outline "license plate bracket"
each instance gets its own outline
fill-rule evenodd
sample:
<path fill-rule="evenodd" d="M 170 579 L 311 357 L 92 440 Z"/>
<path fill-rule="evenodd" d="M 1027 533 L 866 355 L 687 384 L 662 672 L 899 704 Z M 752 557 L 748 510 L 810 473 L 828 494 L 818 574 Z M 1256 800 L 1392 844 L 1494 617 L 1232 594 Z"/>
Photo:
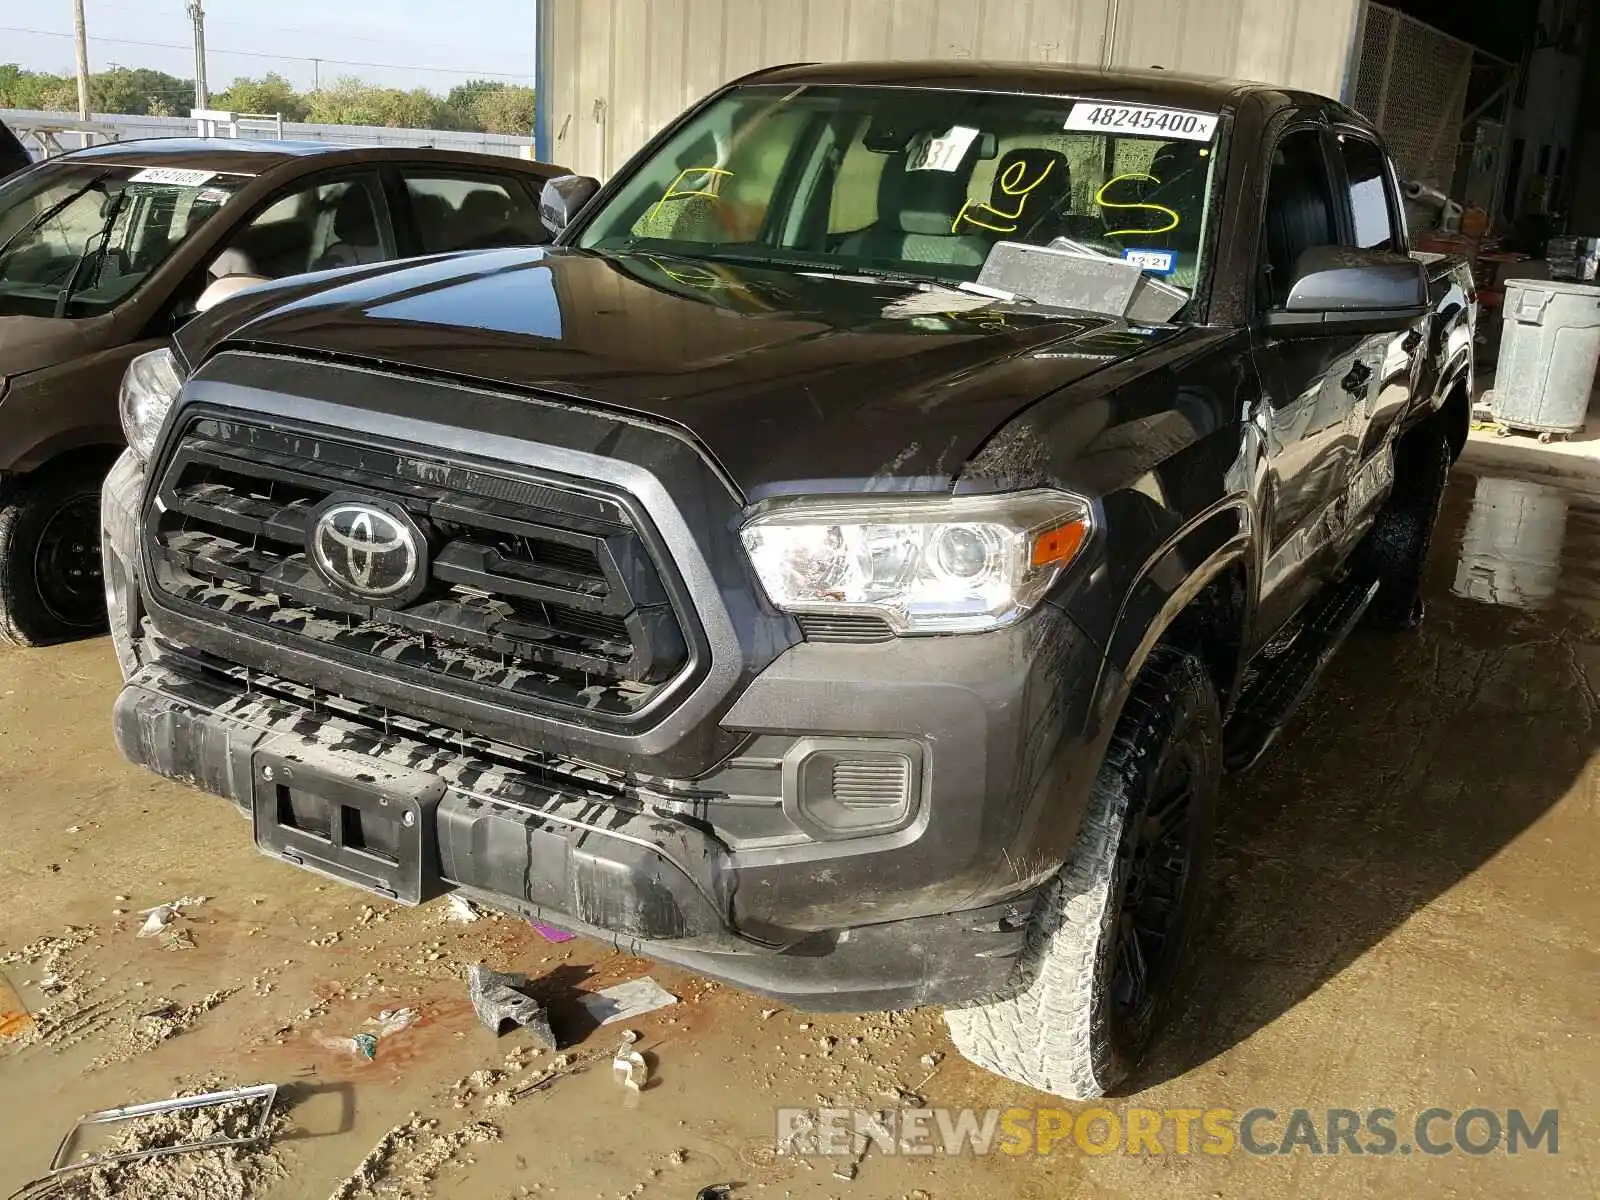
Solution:
<path fill-rule="evenodd" d="M 263 853 L 408 905 L 418 904 L 443 892 L 437 845 L 436 812 L 446 786 L 438 777 L 325 746 L 308 746 L 298 737 L 289 747 L 270 743 L 252 755 L 254 841 Z"/>

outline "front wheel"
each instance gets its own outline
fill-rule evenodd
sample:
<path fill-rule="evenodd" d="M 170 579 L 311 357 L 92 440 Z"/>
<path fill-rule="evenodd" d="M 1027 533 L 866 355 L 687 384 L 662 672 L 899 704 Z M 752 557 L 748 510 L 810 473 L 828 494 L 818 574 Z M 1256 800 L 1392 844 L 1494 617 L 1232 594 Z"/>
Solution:
<path fill-rule="evenodd" d="M 1067 1099 L 1095 1099 L 1117 1086 L 1143 1057 L 1160 1022 L 1193 920 L 1211 836 L 1222 765 L 1222 721 L 1214 686 L 1197 656 L 1158 647 L 1141 673 L 1096 780 L 1072 857 L 1046 889 L 1033 916 L 1019 992 L 945 1012 L 953 1042 L 966 1058 L 1004 1077 Z"/>
<path fill-rule="evenodd" d="M 107 626 L 99 537 L 100 475 L 91 471 L 58 471 L 24 481 L 0 510 L 0 642 L 27 647 L 81 638 L 100 632 Z"/>

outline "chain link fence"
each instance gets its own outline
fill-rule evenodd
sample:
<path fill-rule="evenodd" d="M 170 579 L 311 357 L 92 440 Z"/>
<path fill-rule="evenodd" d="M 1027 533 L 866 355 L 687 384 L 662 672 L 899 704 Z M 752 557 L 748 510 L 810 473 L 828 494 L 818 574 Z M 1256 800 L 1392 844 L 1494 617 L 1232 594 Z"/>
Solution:
<path fill-rule="evenodd" d="M 1368 4 L 1361 35 L 1360 54 L 1354 82 L 1352 106 L 1373 121 L 1384 134 L 1403 178 L 1448 190 L 1455 175 L 1466 101 L 1474 62 L 1474 47 L 1387 6 Z"/>

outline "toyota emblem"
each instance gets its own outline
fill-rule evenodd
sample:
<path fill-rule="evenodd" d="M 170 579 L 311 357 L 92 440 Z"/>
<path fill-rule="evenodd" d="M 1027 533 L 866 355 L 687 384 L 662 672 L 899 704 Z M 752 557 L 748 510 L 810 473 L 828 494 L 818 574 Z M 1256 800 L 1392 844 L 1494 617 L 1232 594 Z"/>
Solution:
<path fill-rule="evenodd" d="M 321 509 L 312 524 L 309 549 L 316 568 L 332 585 L 353 596 L 373 600 L 394 599 L 419 589 L 425 578 L 425 542 L 419 530 L 405 515 L 367 502 L 334 500 Z"/>

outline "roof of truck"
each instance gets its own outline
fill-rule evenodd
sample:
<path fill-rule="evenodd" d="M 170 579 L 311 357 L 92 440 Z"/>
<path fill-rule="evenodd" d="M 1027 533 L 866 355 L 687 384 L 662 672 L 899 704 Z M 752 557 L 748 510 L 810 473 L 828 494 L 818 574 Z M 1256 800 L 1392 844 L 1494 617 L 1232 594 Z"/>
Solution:
<path fill-rule="evenodd" d="M 263 175 L 296 160 L 342 158 L 355 162 L 380 160 L 431 161 L 469 165 L 486 165 L 547 175 L 560 170 L 547 164 L 481 152 L 438 148 L 340 144 L 318 141 L 288 141 L 221 138 L 155 138 L 109 143 L 70 153 L 54 160 L 60 162 L 87 161 L 120 166 L 192 168 L 228 174 Z"/>
<path fill-rule="evenodd" d="M 767 69 L 745 77 L 741 82 L 784 83 L 822 85 L 876 85 L 1057 95 L 1084 95 L 1152 105 L 1214 109 L 1230 103 L 1242 92 L 1283 90 L 1267 84 L 1154 69 L 1142 70 L 1105 70 L 1072 64 L 987 62 L 967 60 L 932 60 L 795 64 Z"/>

